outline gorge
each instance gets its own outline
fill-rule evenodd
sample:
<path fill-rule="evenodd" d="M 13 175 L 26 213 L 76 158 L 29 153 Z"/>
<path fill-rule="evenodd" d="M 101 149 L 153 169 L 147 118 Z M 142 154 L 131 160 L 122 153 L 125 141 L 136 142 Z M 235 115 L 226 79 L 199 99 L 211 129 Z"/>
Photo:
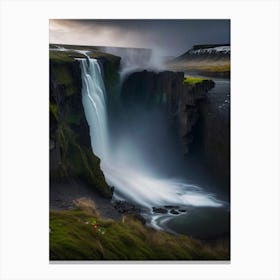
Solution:
<path fill-rule="evenodd" d="M 50 55 L 50 166 L 51 208 L 57 208 L 57 194 L 55 188 L 60 184 L 80 180 L 95 190 L 102 196 L 108 199 L 108 204 L 120 201 L 126 201 L 136 206 L 148 226 L 175 234 L 182 233 L 206 240 L 229 235 L 229 180 L 224 183 L 223 178 L 228 178 L 229 145 L 225 143 L 223 152 L 214 151 L 217 136 L 211 136 L 209 129 L 215 131 L 216 126 L 227 136 L 227 123 L 220 128 L 215 117 L 209 120 L 209 105 L 207 101 L 207 92 L 214 88 L 216 83 L 209 79 L 205 79 L 195 84 L 184 83 L 184 73 L 165 70 L 153 69 L 153 65 L 138 65 L 134 68 L 131 56 L 128 64 L 120 64 L 125 58 L 114 55 L 114 50 L 91 47 L 78 47 L 72 48 L 54 48 Z M 208 178 L 198 166 L 203 165 L 212 174 L 209 164 L 204 163 L 206 159 L 218 168 L 218 176 L 210 183 L 200 177 Z M 211 232 L 211 222 L 213 218 L 224 222 L 223 226 Z M 195 226 L 187 222 L 196 217 Z M 132 54 L 140 61 L 136 49 Z M 197 229 L 197 220 L 201 225 Z M 122 49 L 123 56 L 127 53 Z M 201 135 L 203 140 L 197 140 Z M 58 208 L 66 208 L 60 205 Z"/>

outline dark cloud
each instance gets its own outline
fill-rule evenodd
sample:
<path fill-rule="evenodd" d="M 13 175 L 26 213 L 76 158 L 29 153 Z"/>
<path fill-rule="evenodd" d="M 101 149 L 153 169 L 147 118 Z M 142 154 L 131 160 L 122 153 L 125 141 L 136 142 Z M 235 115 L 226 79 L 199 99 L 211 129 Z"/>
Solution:
<path fill-rule="evenodd" d="M 165 55 L 177 55 L 183 53 L 195 44 L 205 44 L 230 43 L 230 20 L 50 20 L 50 42 L 55 43 L 93 45 L 114 46 L 156 48 L 161 51 Z"/>

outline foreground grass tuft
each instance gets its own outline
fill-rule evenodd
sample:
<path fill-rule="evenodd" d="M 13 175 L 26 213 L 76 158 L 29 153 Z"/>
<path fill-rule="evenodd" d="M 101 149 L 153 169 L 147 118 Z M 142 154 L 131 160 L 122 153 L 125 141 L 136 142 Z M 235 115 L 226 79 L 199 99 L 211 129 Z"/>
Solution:
<path fill-rule="evenodd" d="M 94 208 L 90 211 L 91 202 L 84 200 L 76 203 L 76 206 L 81 207 L 72 210 L 54 211 L 50 211 L 50 259 L 53 260 L 225 260 L 229 259 L 229 254 L 227 246 L 221 243 L 214 246 L 207 245 L 197 240 L 182 235 L 178 236 L 174 236 L 164 232 L 154 230 L 145 226 L 135 217 L 131 216 L 127 216 L 119 221 L 101 219 Z"/>

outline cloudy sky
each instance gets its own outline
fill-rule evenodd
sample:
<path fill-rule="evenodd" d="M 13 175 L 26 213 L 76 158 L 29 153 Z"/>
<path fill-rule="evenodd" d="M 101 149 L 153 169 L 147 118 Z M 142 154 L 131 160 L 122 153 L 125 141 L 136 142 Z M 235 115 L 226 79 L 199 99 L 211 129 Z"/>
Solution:
<path fill-rule="evenodd" d="M 86 45 L 129 47 L 136 47 L 157 48 L 163 55 L 172 56 L 180 55 L 188 50 L 195 44 L 221 44 L 230 43 L 230 20 L 58 20 L 50 20 L 50 43 Z"/>

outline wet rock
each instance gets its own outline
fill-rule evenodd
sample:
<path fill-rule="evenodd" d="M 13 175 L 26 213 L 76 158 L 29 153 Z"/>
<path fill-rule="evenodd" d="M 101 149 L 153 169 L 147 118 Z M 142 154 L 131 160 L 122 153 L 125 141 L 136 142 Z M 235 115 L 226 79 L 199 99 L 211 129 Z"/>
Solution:
<path fill-rule="evenodd" d="M 187 211 L 184 209 L 178 209 L 179 212 L 184 213 Z"/>
<path fill-rule="evenodd" d="M 159 208 L 155 207 L 151 208 L 153 209 L 153 213 L 165 214 L 169 211 L 168 210 L 164 208 L 160 208 L 159 206 Z"/>
<path fill-rule="evenodd" d="M 117 201 L 113 202 L 113 204 L 114 207 L 119 213 L 124 214 L 124 213 L 131 214 L 139 214 L 141 212 L 140 208 L 137 207 L 133 204 L 126 201 Z"/>
<path fill-rule="evenodd" d="M 180 213 L 174 209 L 172 209 L 171 211 L 170 209 L 170 214 L 177 215 L 181 214 Z"/>
<path fill-rule="evenodd" d="M 167 205 L 165 206 L 164 207 L 164 208 L 169 209 L 176 209 L 180 208 L 177 206 Z"/>
<path fill-rule="evenodd" d="M 110 190 L 112 194 L 112 197 L 115 189 L 115 188 L 113 185 L 110 189 Z"/>

